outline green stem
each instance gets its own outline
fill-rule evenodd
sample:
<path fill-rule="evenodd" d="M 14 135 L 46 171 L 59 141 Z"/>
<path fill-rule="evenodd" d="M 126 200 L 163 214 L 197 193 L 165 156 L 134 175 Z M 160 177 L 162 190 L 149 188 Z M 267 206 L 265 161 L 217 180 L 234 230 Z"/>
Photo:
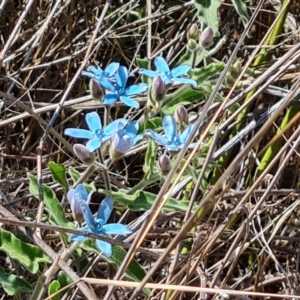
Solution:
<path fill-rule="evenodd" d="M 140 181 L 137 185 L 132 188 L 130 192 L 132 194 L 139 190 L 141 190 L 148 186 L 149 185 L 154 183 L 160 180 L 161 178 L 162 177 L 158 174 L 155 174 L 155 175 L 148 179 L 144 179 Z"/>
<path fill-rule="evenodd" d="M 109 176 L 108 169 L 106 168 L 101 170 L 103 171 L 103 173 L 105 188 L 105 189 L 109 191 L 111 190 L 111 186 Z M 100 147 L 98 150 L 98 158 L 101 165 L 104 165 L 104 160 Z"/>

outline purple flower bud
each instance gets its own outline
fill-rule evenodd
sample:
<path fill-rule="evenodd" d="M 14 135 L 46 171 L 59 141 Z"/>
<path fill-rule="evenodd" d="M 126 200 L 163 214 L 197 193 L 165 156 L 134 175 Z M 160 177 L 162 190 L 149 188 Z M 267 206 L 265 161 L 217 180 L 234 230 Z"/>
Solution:
<path fill-rule="evenodd" d="M 103 91 L 101 86 L 99 82 L 94 78 L 92 78 L 89 83 L 90 92 L 93 98 L 97 99 L 101 99 L 103 95 Z"/>
<path fill-rule="evenodd" d="M 74 144 L 73 147 L 74 152 L 77 157 L 84 163 L 88 165 L 90 165 L 94 163 L 95 159 L 95 155 L 94 153 L 89 151 L 84 145 L 80 144 Z"/>
<path fill-rule="evenodd" d="M 186 109 L 183 105 L 178 105 L 174 113 L 174 116 L 175 120 L 178 124 L 180 127 L 184 122 L 187 126 L 189 123 L 189 118 L 188 113 Z"/>
<path fill-rule="evenodd" d="M 188 40 L 193 40 L 197 41 L 199 37 L 199 29 L 197 24 L 195 23 L 193 23 L 189 29 L 188 32 L 187 36 Z"/>
<path fill-rule="evenodd" d="M 152 88 L 152 90 L 153 96 L 156 101 L 159 101 L 163 100 L 165 93 L 165 87 L 164 82 L 160 76 L 158 76 L 153 79 Z"/>
<path fill-rule="evenodd" d="M 163 154 L 163 155 L 159 157 L 158 162 L 159 167 L 163 175 L 165 175 L 169 172 L 171 168 L 171 164 L 169 156 L 168 156 L 165 154 Z"/>
<path fill-rule="evenodd" d="M 214 33 L 211 27 L 206 27 L 203 31 L 200 38 L 200 45 L 205 49 L 210 47 L 213 41 Z"/>

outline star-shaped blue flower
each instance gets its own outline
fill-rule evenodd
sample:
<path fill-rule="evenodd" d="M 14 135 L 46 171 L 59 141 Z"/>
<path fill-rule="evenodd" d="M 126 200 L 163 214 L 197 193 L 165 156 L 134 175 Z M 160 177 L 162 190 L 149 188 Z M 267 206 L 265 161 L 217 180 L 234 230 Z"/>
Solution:
<path fill-rule="evenodd" d="M 126 127 L 120 128 L 117 132 L 116 131 L 112 137 L 111 142 L 111 147 L 114 152 L 118 153 L 122 153 L 122 154 L 129 150 L 130 148 L 143 138 L 143 136 L 139 134 L 138 135 L 139 125 L 138 121 L 133 121 L 129 123 L 125 126 Z"/>
<path fill-rule="evenodd" d="M 67 198 L 70 204 L 72 212 L 74 217 L 77 221 L 81 221 L 83 216 L 83 213 L 81 209 L 80 204 L 82 201 L 86 201 L 88 203 L 90 202 L 93 191 L 89 193 L 88 193 L 83 185 L 84 184 L 78 184 L 75 189 L 70 189 L 67 194 Z"/>
<path fill-rule="evenodd" d="M 90 72 L 84 71 L 82 71 L 82 75 L 91 78 L 95 78 L 104 88 L 109 89 L 114 86 L 111 84 L 114 80 L 114 76 L 118 69 L 120 65 L 120 64 L 116 62 L 112 62 L 103 70 L 99 67 L 89 66 Z"/>
<path fill-rule="evenodd" d="M 128 106 L 138 109 L 140 106 L 138 102 L 127 96 L 135 95 L 143 92 L 148 88 L 148 84 L 144 83 L 140 83 L 135 85 L 130 86 L 126 88 L 127 81 L 129 76 L 127 68 L 124 66 L 120 66 L 116 74 L 116 81 L 115 86 L 112 85 L 107 87 L 107 88 L 110 92 L 106 94 L 103 98 L 103 104 L 107 105 L 111 105 L 113 104 L 119 99 Z"/>
<path fill-rule="evenodd" d="M 102 142 L 109 140 L 111 137 L 120 127 L 119 125 L 124 126 L 127 122 L 127 120 L 122 118 L 116 120 L 112 122 L 103 129 L 99 115 L 95 111 L 90 113 L 86 114 L 86 121 L 90 130 L 81 129 L 75 128 L 69 128 L 65 129 L 64 134 L 76 138 L 80 138 L 89 139 L 88 143 L 87 143 L 86 147 L 91 153 L 97 149 L 101 147 Z"/>
<path fill-rule="evenodd" d="M 139 74 L 145 75 L 149 77 L 153 77 L 160 76 L 163 80 L 165 85 L 175 82 L 176 83 L 189 84 L 195 87 L 197 86 L 197 82 L 195 80 L 179 77 L 180 76 L 185 74 L 189 71 L 191 67 L 187 65 L 183 65 L 173 68 L 175 69 L 170 70 L 169 66 L 165 59 L 161 56 L 159 56 L 155 58 L 154 63 L 158 71 L 154 71 L 145 69 L 141 69 L 139 70 Z"/>
<path fill-rule="evenodd" d="M 149 136 L 151 138 L 159 144 L 160 144 L 166 147 L 168 151 L 172 151 L 174 152 L 178 151 L 184 147 L 185 143 L 189 137 L 194 127 L 194 124 L 193 124 L 189 126 L 179 135 L 177 131 L 176 124 L 174 117 L 170 115 L 166 115 L 163 120 L 163 128 L 165 133 L 165 137 L 157 133 L 150 129 L 145 130 L 145 135 Z M 196 143 L 189 144 L 189 148 L 191 148 L 195 147 Z"/>
<path fill-rule="evenodd" d="M 87 226 L 78 229 L 85 232 L 93 233 L 97 234 L 101 236 L 111 235 L 127 235 L 133 232 L 129 226 L 117 223 L 106 224 L 107 221 L 113 209 L 113 201 L 110 197 L 106 197 L 101 203 L 98 210 L 97 215 L 95 220 L 88 205 L 85 201 L 82 201 L 80 205 L 83 212 L 84 218 Z M 112 252 L 112 247 L 110 243 L 100 240 L 96 240 L 97 246 L 103 253 L 106 257 L 110 257 Z M 74 241 L 81 242 L 87 239 L 87 237 L 75 234 L 71 234 L 71 240 Z"/>

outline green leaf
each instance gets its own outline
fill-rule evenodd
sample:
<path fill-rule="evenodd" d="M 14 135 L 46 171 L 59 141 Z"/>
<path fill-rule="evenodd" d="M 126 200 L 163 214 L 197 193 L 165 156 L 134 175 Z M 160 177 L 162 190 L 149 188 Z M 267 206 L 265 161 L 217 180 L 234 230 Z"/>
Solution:
<path fill-rule="evenodd" d="M 231 0 L 236 10 L 240 17 L 245 28 L 247 27 L 249 21 L 249 17 L 247 12 L 247 8 L 244 0 Z M 249 30 L 247 35 L 250 39 L 252 37 Z"/>
<path fill-rule="evenodd" d="M 209 80 L 210 78 L 218 73 L 223 69 L 224 65 L 223 61 L 219 63 L 211 63 L 207 66 L 193 69 L 189 72 L 192 78 L 193 79 L 197 81 L 198 85 L 202 85 L 205 81 Z"/>
<path fill-rule="evenodd" d="M 80 172 L 78 172 L 75 168 L 71 167 L 68 169 L 68 172 L 74 182 L 77 182 L 80 177 Z"/>
<path fill-rule="evenodd" d="M 152 177 L 153 173 L 154 174 L 156 167 L 156 159 L 157 145 L 153 140 L 149 140 L 148 143 L 148 147 L 146 152 L 144 166 L 143 165 L 143 170 L 145 174 L 145 177 L 146 179 Z"/>
<path fill-rule="evenodd" d="M 147 129 L 157 130 L 157 129 L 162 127 L 162 118 L 160 117 L 155 117 L 150 119 L 149 119 L 145 121 L 145 122 L 140 125 L 139 129 L 139 133 L 141 133 L 143 132 Z"/>
<path fill-rule="evenodd" d="M 43 185 L 43 196 L 47 211 L 50 213 L 50 222 L 53 224 L 60 226 L 69 228 L 74 229 L 76 228 L 74 224 L 66 220 L 65 213 L 56 196 L 53 190 L 49 187 L 45 185 Z M 38 198 L 38 182 L 36 177 L 28 173 L 29 181 L 29 190 L 34 196 Z"/>
<path fill-rule="evenodd" d="M 164 115 L 173 114 L 177 106 L 181 104 L 182 105 L 188 105 L 194 102 L 198 102 L 203 99 L 204 96 L 210 92 L 208 91 L 204 91 L 203 86 L 196 90 L 192 89 L 188 86 L 183 86 L 178 89 L 178 90 L 171 94 L 167 95 L 165 99 L 165 103 L 162 107 L 161 110 Z"/>
<path fill-rule="evenodd" d="M 50 264 L 51 260 L 45 255 L 44 255 L 40 248 L 30 244 L 25 243 L 15 237 L 11 232 L 3 230 L 4 229 L 0 228 L 0 250 L 5 252 L 7 255 L 16 260 L 26 268 L 30 273 L 34 274 L 38 271 L 39 267 L 39 263 L 45 262 Z"/>
<path fill-rule="evenodd" d="M 30 284 L 26 281 L 20 278 L 15 275 L 11 274 L 11 271 L 8 272 L 10 273 L 6 273 L 2 267 L 0 265 L 0 286 L 2 286 L 6 293 L 11 296 L 23 291 L 27 292 L 31 292 L 32 288 Z"/>
<path fill-rule="evenodd" d="M 136 60 L 136 62 L 139 68 L 150 69 L 151 69 L 151 65 L 150 61 L 146 59 L 142 59 L 137 57 Z M 142 75 L 142 82 L 146 83 L 150 83 L 150 81 L 151 79 L 144 75 Z"/>
<path fill-rule="evenodd" d="M 193 54 L 187 47 L 186 52 L 180 59 L 178 63 L 178 65 L 186 64 L 190 66 L 192 66 L 193 60 Z M 195 61 L 194 66 L 198 66 L 200 63 L 209 53 L 207 50 L 203 49 L 200 51 L 201 50 L 196 51 L 196 57 Z"/>
<path fill-rule="evenodd" d="M 62 295 L 61 293 L 57 293 L 60 288 L 60 284 L 57 280 L 53 280 L 50 284 L 48 288 L 48 295 L 50 296 L 56 294 L 55 295 L 55 296 L 50 297 L 51 299 L 52 300 L 60 300 Z"/>
<path fill-rule="evenodd" d="M 146 270 L 135 260 L 133 259 L 130 263 L 126 270 L 125 274 L 125 278 L 131 280 L 138 282 L 142 281 L 142 280 L 146 274 Z M 119 269 L 126 255 L 126 252 L 122 247 L 114 245 L 113 247 L 112 245 L 112 254 L 109 258 L 105 257 L 107 256 L 101 255 L 102 259 L 106 260 L 109 263 L 113 265 L 116 269 L 117 270 Z M 86 251 L 90 252 L 94 252 L 98 254 L 99 254 L 99 251 L 96 245 L 94 240 L 89 239 L 83 242 L 83 247 Z M 151 291 L 148 289 L 143 289 L 144 294 L 148 296 L 149 296 Z"/>
<path fill-rule="evenodd" d="M 127 207 L 133 211 L 143 211 L 147 210 L 151 208 L 156 198 L 156 195 L 149 192 L 137 191 L 133 194 L 129 194 L 129 191 L 124 189 L 120 189 L 117 191 L 109 191 L 100 189 L 100 192 L 113 198 L 113 200 Z M 167 200 L 167 201 L 162 210 L 169 211 L 186 212 L 189 205 L 189 201 L 178 201 L 171 198 Z M 194 211 L 198 208 L 194 204 L 193 211 Z"/>
<path fill-rule="evenodd" d="M 64 165 L 62 164 L 56 164 L 55 162 L 51 161 L 50 161 L 48 165 L 51 172 L 54 180 L 66 189 L 67 192 L 69 188 L 69 185 L 66 176 L 66 170 Z"/>
<path fill-rule="evenodd" d="M 212 27 L 215 36 L 220 36 L 220 35 L 218 31 L 219 24 L 218 15 L 218 9 L 221 4 L 221 0 L 194 0 L 195 5 L 198 11 L 197 15 L 199 20 L 203 23 L 202 29 L 203 29 L 209 26 Z"/>

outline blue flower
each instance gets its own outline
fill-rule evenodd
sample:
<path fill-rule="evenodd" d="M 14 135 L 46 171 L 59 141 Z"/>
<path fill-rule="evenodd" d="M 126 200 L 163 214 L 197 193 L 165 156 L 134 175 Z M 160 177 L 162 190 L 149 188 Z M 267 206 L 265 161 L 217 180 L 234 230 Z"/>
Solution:
<path fill-rule="evenodd" d="M 145 135 L 149 136 L 151 138 L 159 144 L 160 144 L 166 147 L 168 151 L 174 151 L 174 152 L 178 151 L 184 147 L 185 143 L 189 137 L 194 127 L 194 124 L 189 126 L 179 135 L 178 134 L 174 117 L 170 115 L 166 115 L 163 120 L 163 128 L 165 133 L 165 137 L 157 133 L 150 129 L 145 130 Z M 189 144 L 189 148 L 191 148 L 195 147 L 196 143 Z"/>
<path fill-rule="evenodd" d="M 88 203 L 90 202 L 93 191 L 89 193 L 88 193 L 83 185 L 84 184 L 78 184 L 75 189 L 70 189 L 67 194 L 67 198 L 70 204 L 74 219 L 78 221 L 82 221 L 83 213 L 80 204 L 83 200 L 84 201 Z"/>
<path fill-rule="evenodd" d="M 139 70 L 139 74 L 145 75 L 149 77 L 153 77 L 160 76 L 163 80 L 165 85 L 169 84 L 173 82 L 185 84 L 189 84 L 195 87 L 197 86 L 197 82 L 195 80 L 184 78 L 178 77 L 185 74 L 189 71 L 191 67 L 187 65 L 183 65 L 176 67 L 171 71 L 166 61 L 162 56 L 158 56 L 157 58 L 156 56 L 154 63 L 158 71 L 154 71 L 145 69 L 141 69 Z"/>
<path fill-rule="evenodd" d="M 119 125 L 123 126 L 127 123 L 127 119 L 118 119 L 112 122 L 107 126 L 103 130 L 99 115 L 95 111 L 90 113 L 86 114 L 86 121 L 90 130 L 81 129 L 73 128 L 69 128 L 65 129 L 64 134 L 76 138 L 80 138 L 89 139 L 88 143 L 87 143 L 86 147 L 91 153 L 97 149 L 101 147 L 102 141 L 106 141 L 110 139 L 113 134 L 120 128 Z"/>
<path fill-rule="evenodd" d="M 120 65 L 119 63 L 113 62 L 108 65 L 104 71 L 99 67 L 89 66 L 89 68 L 91 72 L 83 71 L 82 70 L 82 75 L 91 78 L 95 78 L 104 88 L 109 89 L 113 87 L 112 83 L 114 80 L 114 75 L 117 71 Z"/>
<path fill-rule="evenodd" d="M 133 121 L 129 123 L 124 127 L 115 132 L 111 139 L 111 149 L 114 153 L 121 154 L 125 153 L 127 151 L 140 140 L 144 137 L 143 136 L 139 134 L 138 135 L 139 125 L 138 121 Z"/>
<path fill-rule="evenodd" d="M 80 228 L 79 230 L 90 233 L 94 233 L 102 236 L 106 236 L 107 234 L 120 235 L 126 235 L 132 233 L 132 231 L 129 226 L 117 223 L 106 224 L 107 221 L 113 209 L 113 200 L 109 197 L 104 198 L 99 207 L 97 215 L 95 220 L 88 205 L 85 201 L 82 201 L 80 205 L 83 212 L 84 218 L 87 226 Z M 99 249 L 106 257 L 110 257 L 112 252 L 112 247 L 110 243 L 96 239 L 96 243 Z M 71 240 L 74 241 L 81 242 L 87 239 L 87 237 L 82 236 L 79 234 L 71 234 Z"/>
<path fill-rule="evenodd" d="M 107 105 L 111 105 L 113 104 L 119 99 L 128 106 L 138 109 L 140 106 L 138 102 L 127 96 L 138 94 L 143 92 L 148 88 L 148 84 L 144 83 L 141 83 L 134 85 L 125 88 L 127 83 L 128 77 L 128 71 L 126 67 L 124 66 L 120 66 L 116 74 L 116 85 L 114 86 L 112 85 L 107 87 L 107 88 L 110 92 L 106 94 L 103 98 L 103 104 Z"/>

